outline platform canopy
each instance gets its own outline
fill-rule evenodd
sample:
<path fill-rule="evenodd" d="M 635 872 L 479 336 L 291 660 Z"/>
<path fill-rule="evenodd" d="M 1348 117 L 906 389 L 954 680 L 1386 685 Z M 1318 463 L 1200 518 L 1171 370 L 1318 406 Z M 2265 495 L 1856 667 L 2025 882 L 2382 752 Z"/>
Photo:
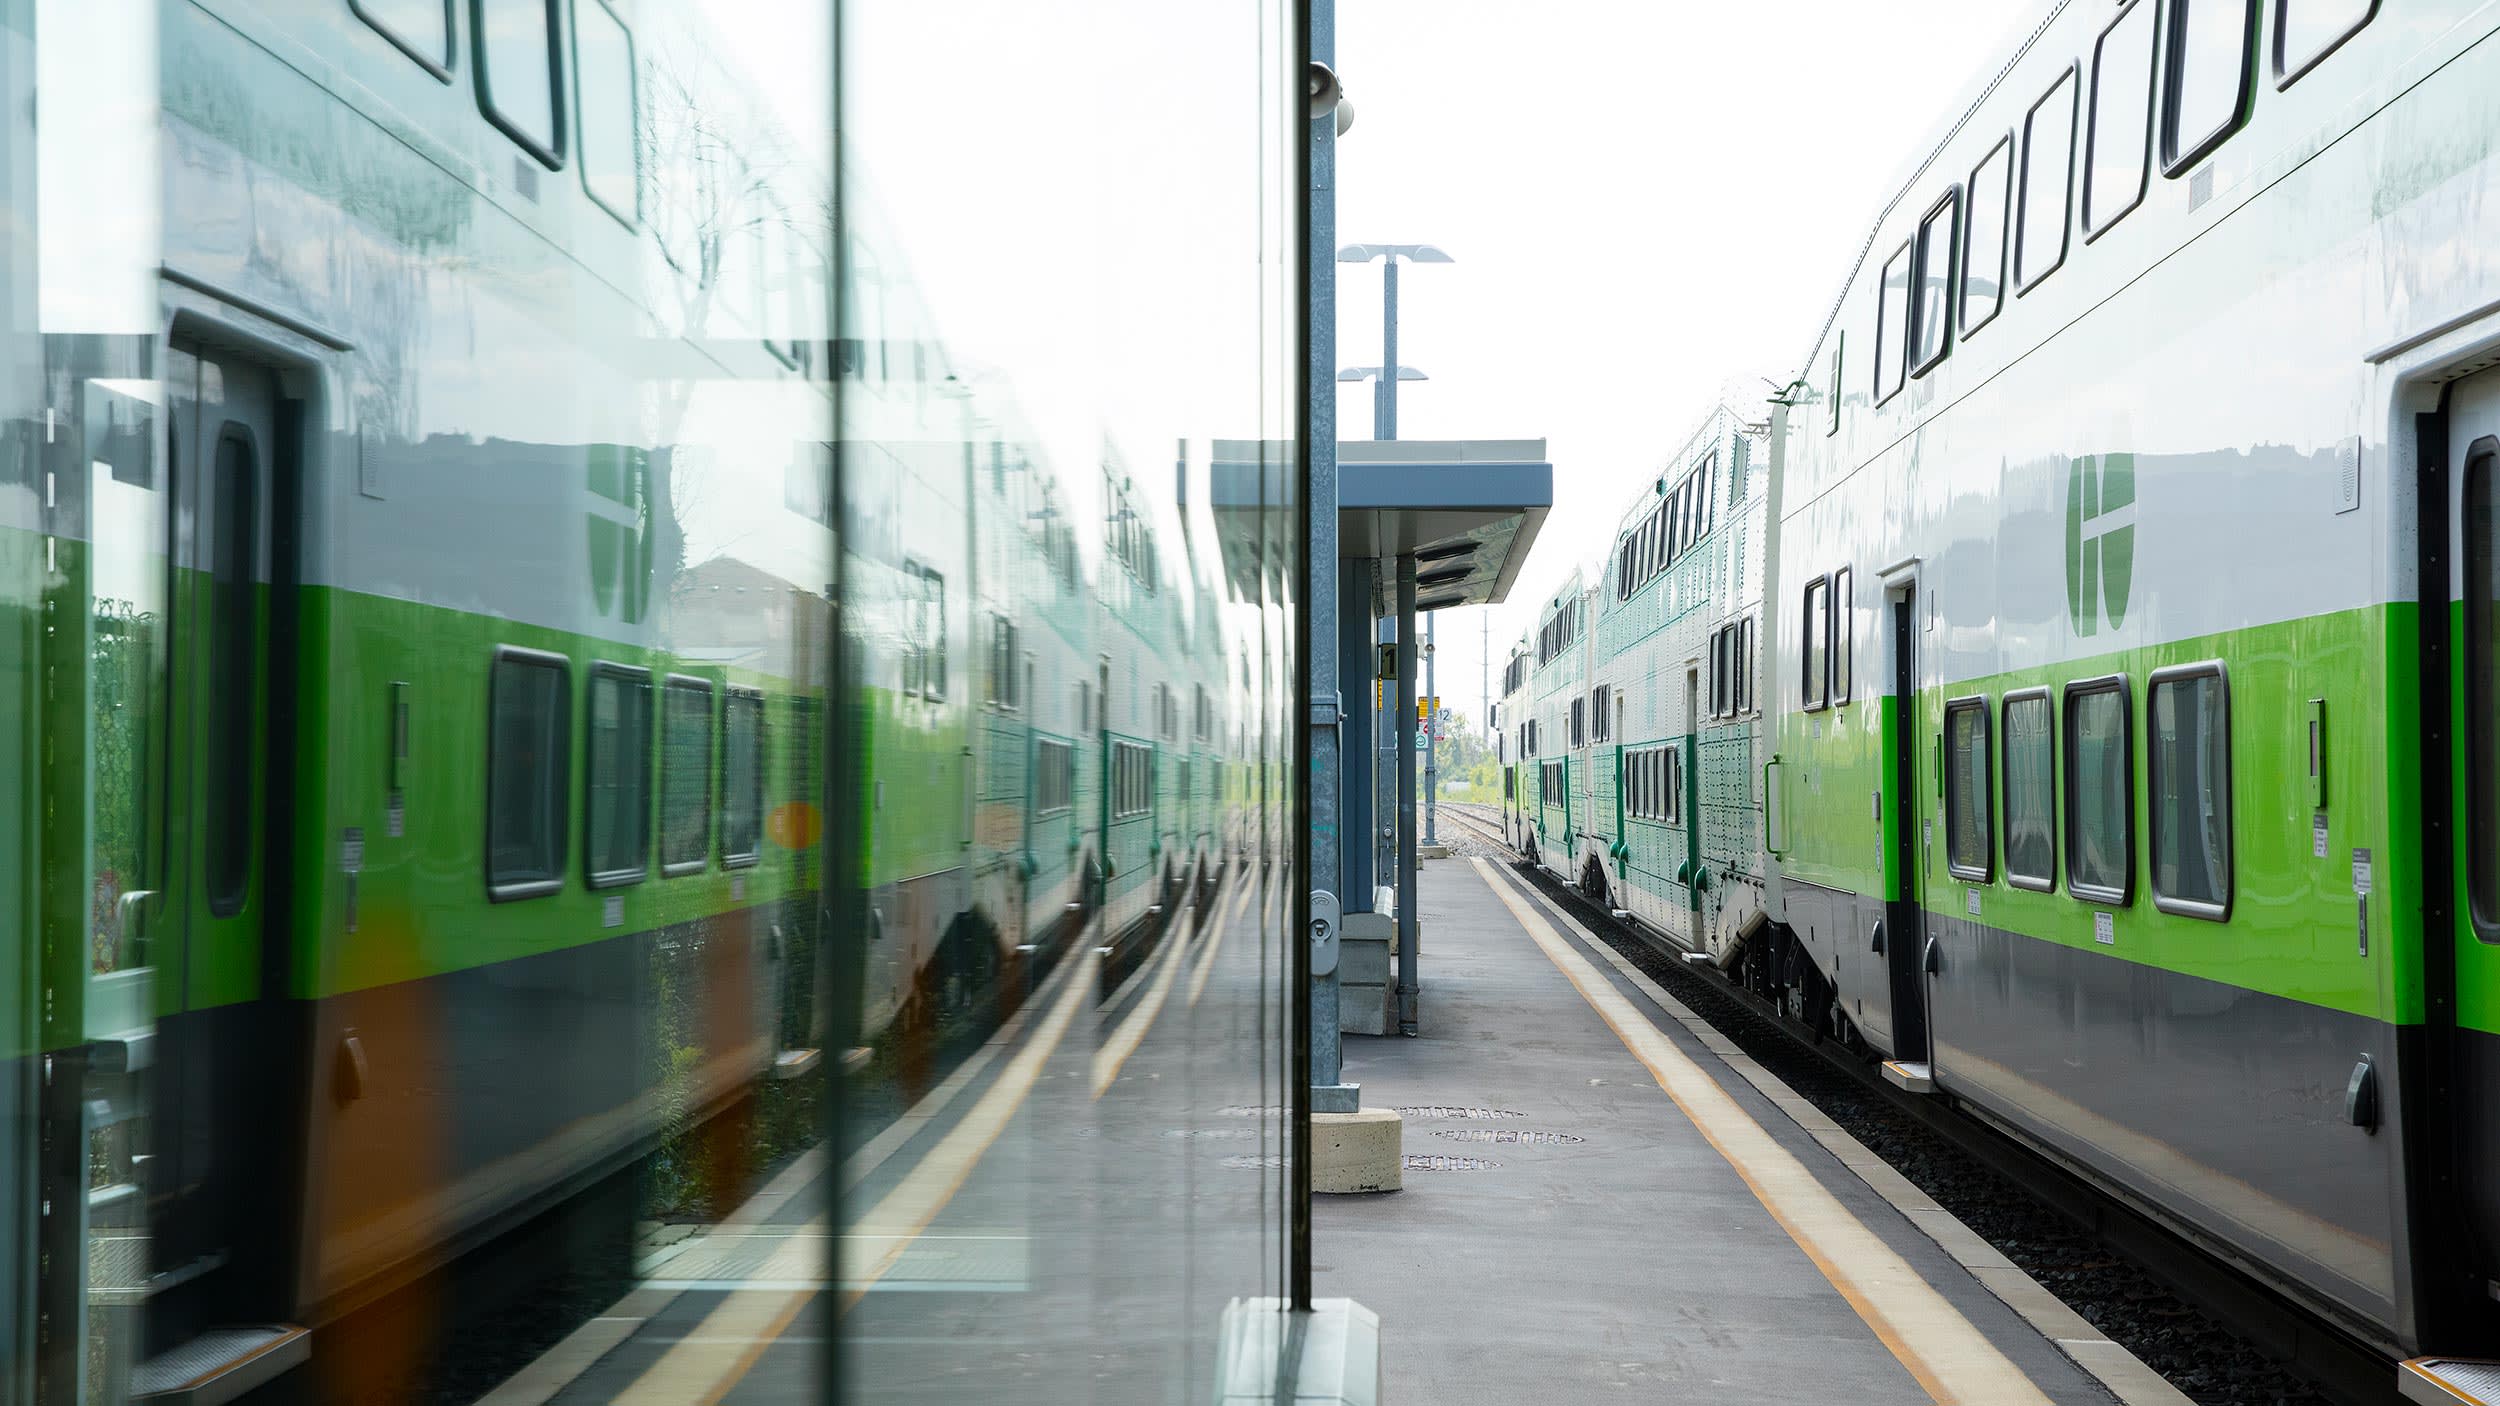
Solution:
<path fill-rule="evenodd" d="M 1361 559 L 1415 555 L 1418 569 L 1418 609 L 1429 611 L 1504 601 L 1553 503 L 1553 473 L 1543 439 L 1343 441 L 1339 442 L 1339 557 Z M 1227 564 L 1237 578 L 1257 571 L 1262 557 L 1254 533 L 1258 507 L 1279 502 L 1277 489 L 1295 477 L 1281 469 L 1280 454 L 1289 460 L 1291 447 L 1221 439 L 1213 445 L 1212 496 L 1219 523 L 1223 522 Z"/>

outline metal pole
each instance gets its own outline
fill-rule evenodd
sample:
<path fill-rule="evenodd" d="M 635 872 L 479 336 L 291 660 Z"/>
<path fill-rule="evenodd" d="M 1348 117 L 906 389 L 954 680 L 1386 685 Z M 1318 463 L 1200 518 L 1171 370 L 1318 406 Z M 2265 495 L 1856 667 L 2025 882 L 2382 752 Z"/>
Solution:
<path fill-rule="evenodd" d="M 1291 1309 L 1309 1312 L 1312 1296 L 1311 1193 L 1316 1029 L 1337 1031 L 1334 962 L 1321 962 L 1313 931 L 1314 911 L 1334 907 L 1339 701 L 1334 633 L 1337 484 L 1335 401 L 1335 216 L 1333 196 L 1334 112 L 1309 117 L 1299 156 L 1305 190 L 1296 242 L 1303 293 L 1302 357 L 1298 372 L 1297 454 L 1303 477 L 1298 518 L 1296 669 L 1307 725 L 1294 729 L 1300 743 L 1294 768 L 1304 824 L 1293 825 L 1295 857 L 1310 886 L 1289 885 L 1297 926 L 1288 936 L 1288 1093 L 1295 1108 L 1289 1124 L 1288 1293 Z M 1304 62 L 1295 68 L 1333 61 L 1333 0 L 1307 0 L 1299 42 Z"/>
<path fill-rule="evenodd" d="M 1413 1037 L 1417 1032 L 1418 952 L 1419 930 L 1416 887 L 1417 839 L 1414 819 L 1417 781 L 1414 744 L 1416 737 L 1416 646 L 1415 642 L 1416 560 L 1411 554 L 1398 557 L 1397 583 L 1399 720 L 1398 724 L 1397 855 L 1398 1012 L 1401 1033 Z"/>
<path fill-rule="evenodd" d="M 1423 804 L 1425 817 L 1424 839 L 1427 844 L 1437 844 L 1437 798 L 1438 784 L 1437 747 L 1439 728 L 1438 718 L 1437 687 L 1435 683 L 1437 612 L 1427 614 L 1424 651 L 1425 747 Z"/>
<path fill-rule="evenodd" d="M 1397 324 L 1398 258 L 1392 253 L 1384 256 L 1384 323 L 1383 362 L 1379 375 L 1379 389 L 1376 403 L 1382 407 L 1376 438 L 1387 441 L 1397 438 L 1397 389 L 1400 377 Z"/>

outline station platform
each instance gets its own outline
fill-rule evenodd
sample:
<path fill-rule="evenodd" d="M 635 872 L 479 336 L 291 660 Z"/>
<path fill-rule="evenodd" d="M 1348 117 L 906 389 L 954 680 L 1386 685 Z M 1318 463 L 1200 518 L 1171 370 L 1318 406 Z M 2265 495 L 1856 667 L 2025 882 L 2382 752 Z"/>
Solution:
<path fill-rule="evenodd" d="M 1355 1297 L 1381 1315 L 1384 1400 L 1568 1403 L 1637 1399 L 1815 1403 L 2178 1404 L 2189 1399 L 2092 1327 L 1502 864 L 1480 857 L 1426 863 L 1419 878 L 1424 987 L 1420 1038 L 1348 1036 L 1344 1068 L 1368 1107 L 1404 1111 L 1404 1190 L 1317 1199 L 1314 1208 L 1315 1293 Z"/>

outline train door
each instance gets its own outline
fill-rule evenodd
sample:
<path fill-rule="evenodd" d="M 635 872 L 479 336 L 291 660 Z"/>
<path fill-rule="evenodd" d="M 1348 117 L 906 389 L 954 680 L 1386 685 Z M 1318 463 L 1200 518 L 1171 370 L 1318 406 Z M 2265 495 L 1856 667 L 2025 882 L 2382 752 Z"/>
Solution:
<path fill-rule="evenodd" d="M 1892 639 L 1893 773 L 1890 779 L 1893 881 L 1886 896 L 1883 943 L 1895 1064 L 1925 1064 L 1929 1056 L 1925 985 L 1932 938 L 1925 928 L 1923 902 L 1924 864 L 1933 840 L 1918 766 L 1925 735 L 1918 685 L 1918 594 L 1914 579 L 1886 593 Z M 1834 617 L 1842 640 L 1853 625 L 1844 606 Z"/>
<path fill-rule="evenodd" d="M 293 485 L 276 375 L 264 364 L 177 339 L 167 360 L 168 452 L 176 566 L 167 656 L 167 865 L 145 921 L 156 950 L 159 1045 L 154 1071 L 147 1343 L 161 1353 L 218 1326 L 285 1315 L 292 1307 L 292 1185 L 305 1091 L 301 1012 L 286 999 L 286 880 L 286 785 L 293 712 L 280 635 L 292 635 L 292 532 L 280 535 Z"/>
<path fill-rule="evenodd" d="M 2444 1285 L 2500 1282 L 2500 1090 L 2500 372 L 2486 371 L 2449 388 L 2444 462 L 2426 426 L 2421 496 L 2424 834 L 2450 840 L 2426 846 L 2425 1035 L 2432 1049 L 2422 1068 L 2407 1070 L 2408 1110 L 2431 1146 L 2443 1132 L 2453 1138 L 2454 1179 L 2443 1155 L 2417 1174 L 2411 1218 L 2422 1259 L 2414 1280 L 2429 1299 L 2414 1309 L 2425 1346 L 2489 1340 L 2491 1305 L 2483 1294 L 2443 1294 Z M 2468 1234 L 2454 1237 L 2441 1181 L 2454 1185 Z M 2322 776 L 2322 805 L 2340 806 L 2333 776 Z M 2365 880 L 2365 854 L 2352 858 L 2356 886 Z"/>
<path fill-rule="evenodd" d="M 1694 922 L 1690 932 L 1696 949 L 1702 949 L 1704 940 L 1700 917 L 1703 907 L 1703 890 L 1700 788 L 1700 677 L 1698 669 L 1687 669 L 1685 699 L 1685 734 L 1680 775 L 1683 792 L 1680 802 L 1684 820 L 1685 851 L 1682 870 L 1687 889 L 1688 908 Z"/>

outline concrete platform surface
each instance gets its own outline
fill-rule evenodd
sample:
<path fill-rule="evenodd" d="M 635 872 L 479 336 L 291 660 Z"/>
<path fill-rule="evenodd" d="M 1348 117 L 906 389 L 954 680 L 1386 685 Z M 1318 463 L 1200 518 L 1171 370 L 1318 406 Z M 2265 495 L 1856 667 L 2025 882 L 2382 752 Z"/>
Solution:
<path fill-rule="evenodd" d="M 1826 1403 L 2176 1403 L 2186 1399 L 2084 1323 L 1817 1113 L 1686 1012 L 1514 875 L 1482 860 L 1433 864 L 1419 879 L 1424 945 L 1421 1038 L 1347 1038 L 1346 1077 L 1361 1082 L 1365 1105 L 1405 1111 L 1406 1185 L 1398 1194 L 1314 1201 L 1315 1293 L 1355 1297 L 1381 1316 L 1383 1400 L 1566 1403 L 1669 1400 Z"/>

